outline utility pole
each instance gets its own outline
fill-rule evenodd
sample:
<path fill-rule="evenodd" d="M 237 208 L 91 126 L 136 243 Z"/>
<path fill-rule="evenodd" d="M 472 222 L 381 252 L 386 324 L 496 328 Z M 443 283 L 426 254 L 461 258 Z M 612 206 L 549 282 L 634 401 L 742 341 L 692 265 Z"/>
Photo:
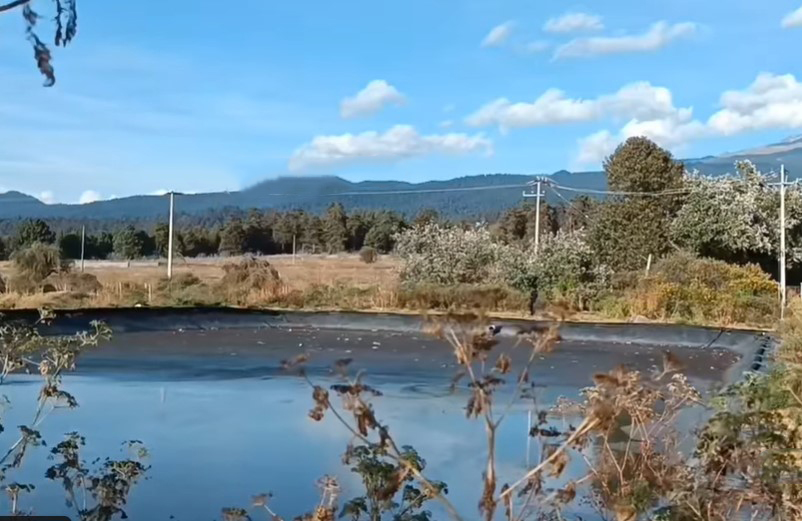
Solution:
<path fill-rule="evenodd" d="M 544 194 L 540 191 L 543 180 L 539 179 L 528 184 L 534 184 L 536 188 L 535 194 L 524 191 L 523 196 L 525 198 L 536 198 L 535 232 L 534 245 L 535 255 L 537 255 L 539 251 L 540 221 L 540 216 L 541 198 Z"/>
<path fill-rule="evenodd" d="M 780 241 L 779 264 L 781 318 L 783 318 L 787 300 L 786 273 L 786 229 L 785 208 L 786 174 L 785 166 L 781 164 L 780 173 Z"/>
<path fill-rule="evenodd" d="M 169 194 L 169 214 L 168 237 L 167 266 L 167 276 L 168 280 L 171 280 L 172 276 L 173 248 L 174 213 L 174 198 L 175 192 L 171 191 Z"/>
<path fill-rule="evenodd" d="M 84 272 L 85 246 L 85 226 L 86 225 L 82 226 L 81 243 L 81 259 L 80 268 L 82 273 Z"/>

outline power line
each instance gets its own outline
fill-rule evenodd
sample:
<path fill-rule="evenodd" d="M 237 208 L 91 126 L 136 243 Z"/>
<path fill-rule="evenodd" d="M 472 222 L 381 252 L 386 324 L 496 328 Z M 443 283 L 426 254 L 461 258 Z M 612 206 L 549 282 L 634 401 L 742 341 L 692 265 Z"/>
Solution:
<path fill-rule="evenodd" d="M 554 183 L 548 183 L 551 187 L 566 191 L 578 193 L 585 193 L 601 195 L 641 196 L 653 196 L 657 197 L 661 196 L 680 195 L 690 193 L 690 189 L 676 189 L 654 192 L 617 191 L 590 189 L 578 188 L 561 185 Z"/>

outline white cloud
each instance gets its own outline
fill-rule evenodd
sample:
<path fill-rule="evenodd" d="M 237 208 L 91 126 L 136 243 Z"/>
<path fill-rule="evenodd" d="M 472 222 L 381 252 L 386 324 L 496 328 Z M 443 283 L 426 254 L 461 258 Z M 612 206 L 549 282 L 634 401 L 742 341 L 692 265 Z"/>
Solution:
<path fill-rule="evenodd" d="M 690 22 L 679 23 L 671 25 L 664 21 L 656 22 L 646 33 L 635 35 L 577 38 L 572 40 L 557 48 L 554 54 L 554 59 L 589 57 L 600 55 L 639 52 L 648 52 L 658 50 L 666 46 L 673 41 L 691 36 L 698 30 L 697 24 Z"/>
<path fill-rule="evenodd" d="M 528 53 L 535 54 L 547 51 L 551 47 L 551 43 L 547 41 L 534 41 L 529 43 L 524 46 L 524 51 Z"/>
<path fill-rule="evenodd" d="M 781 25 L 784 28 L 802 28 L 802 6 L 796 10 L 790 13 L 783 18 Z"/>
<path fill-rule="evenodd" d="M 481 152 L 492 154 L 492 142 L 481 134 L 471 135 L 457 133 L 421 135 L 410 125 L 397 125 L 382 133 L 371 131 L 355 134 L 319 136 L 295 150 L 289 161 L 290 170 L 297 171 L 312 167 L 374 160 L 396 160 L 438 154 L 458 155 Z"/>
<path fill-rule="evenodd" d="M 38 199 L 44 203 L 47 204 L 51 204 L 55 203 L 55 196 L 53 191 L 48 190 L 40 193 Z"/>
<path fill-rule="evenodd" d="M 385 80 L 373 80 L 363 89 L 354 96 L 343 99 L 340 106 L 341 116 L 346 119 L 370 115 L 379 111 L 386 105 L 391 104 L 402 105 L 405 101 L 405 96 Z"/>
<path fill-rule="evenodd" d="M 454 121 L 452 120 L 444 120 L 440 122 L 439 125 L 442 128 L 450 128 L 454 125 Z"/>
<path fill-rule="evenodd" d="M 487 104 L 466 118 L 466 123 L 476 127 L 496 125 L 503 131 L 513 128 L 530 127 L 558 124 L 588 122 L 610 117 L 617 119 L 628 119 L 632 118 L 647 119 L 666 115 L 675 111 L 671 91 L 663 87 L 656 87 L 647 82 L 638 82 L 623 87 L 613 94 L 603 95 L 594 99 L 572 99 L 567 97 L 563 91 L 556 89 L 549 89 L 533 102 L 520 102 L 514 103 L 505 98 L 500 98 Z"/>
<path fill-rule="evenodd" d="M 150 193 L 149 195 L 160 196 L 166 195 L 168 192 L 168 190 L 164 189 L 159 189 Z"/>
<path fill-rule="evenodd" d="M 574 164 L 578 165 L 597 164 L 614 151 L 620 140 L 612 134 L 609 130 L 602 130 L 597 132 L 579 140 L 579 151 Z"/>
<path fill-rule="evenodd" d="M 554 33 L 566 33 L 582 31 L 592 31 L 604 29 L 604 25 L 600 16 L 581 12 L 569 12 L 557 17 L 549 19 L 543 26 L 543 31 Z"/>
<path fill-rule="evenodd" d="M 793 129 L 802 128 L 802 84 L 792 74 L 780 75 L 761 72 L 748 88 L 741 91 L 733 90 L 724 92 L 720 99 L 721 110 L 709 118 L 708 125 L 716 132 L 723 135 L 733 135 L 741 132 L 776 128 Z"/>
<path fill-rule="evenodd" d="M 512 21 L 507 21 L 491 29 L 490 31 L 483 40 L 481 44 L 482 47 L 497 47 L 505 43 L 512 33 L 514 22 Z"/>
<path fill-rule="evenodd" d="M 761 73 L 746 89 L 725 91 L 720 98 L 720 108 L 705 121 L 694 119 L 691 108 L 672 108 L 657 117 L 635 117 L 625 124 L 616 135 L 604 130 L 580 140 L 577 161 L 584 164 L 597 163 L 612 151 L 615 145 L 631 136 L 645 136 L 667 148 L 679 148 L 688 143 L 705 137 L 728 136 L 751 131 L 802 129 L 802 84 L 792 74 L 780 75 Z"/>
<path fill-rule="evenodd" d="M 86 204 L 102 200 L 101 194 L 96 191 L 92 190 L 85 190 L 81 195 L 79 199 L 79 204 Z"/>

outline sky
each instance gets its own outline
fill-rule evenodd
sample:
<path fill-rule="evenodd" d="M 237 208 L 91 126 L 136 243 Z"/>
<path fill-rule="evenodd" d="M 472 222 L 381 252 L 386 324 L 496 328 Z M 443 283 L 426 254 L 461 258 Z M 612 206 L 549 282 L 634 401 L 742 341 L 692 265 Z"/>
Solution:
<path fill-rule="evenodd" d="M 292 2 L 249 0 L 227 3 L 192 0 L 114 2 L 79 0 L 79 33 L 69 47 L 53 49 L 57 84 L 46 89 L 36 68 L 19 10 L 0 13 L 0 191 L 19 190 L 49 202 L 73 203 L 170 190 L 197 192 L 242 189 L 262 180 L 279 176 L 337 175 L 353 181 L 388 179 L 416 182 L 487 173 L 541 174 L 561 170 L 598 170 L 604 157 L 630 135 L 646 135 L 682 158 L 712 155 L 775 142 L 802 133 L 802 65 L 795 50 L 802 46 L 802 0 L 730 1 L 668 0 L 646 4 L 633 0 L 579 3 L 520 0 L 408 0 L 404 2 L 296 0 Z M 52 15 L 51 0 L 32 0 L 40 14 Z M 39 36 L 52 39 L 52 30 L 41 21 Z"/>

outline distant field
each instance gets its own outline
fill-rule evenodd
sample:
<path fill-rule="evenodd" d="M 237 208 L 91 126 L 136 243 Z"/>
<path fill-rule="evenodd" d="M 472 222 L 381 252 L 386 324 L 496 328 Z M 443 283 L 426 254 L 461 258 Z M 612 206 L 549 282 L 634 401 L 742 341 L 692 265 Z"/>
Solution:
<path fill-rule="evenodd" d="M 293 289 L 302 289 L 315 284 L 332 284 L 339 283 L 360 286 L 394 284 L 397 279 L 398 260 L 390 256 L 383 256 L 374 264 L 364 264 L 357 255 L 298 255 L 294 260 L 292 255 L 278 255 L 261 257 L 276 267 L 285 283 Z M 123 261 L 89 260 L 85 262 L 85 272 L 95 275 L 103 285 L 124 282 L 154 283 L 166 277 L 166 260 Z M 189 272 L 207 282 L 215 282 L 222 278 L 224 263 L 237 261 L 238 257 L 210 257 L 208 258 L 179 258 L 174 261 L 173 273 Z M 7 277 L 14 272 L 10 262 L 0 262 L 0 273 Z M 80 270 L 80 265 L 77 261 L 72 269 Z"/>

